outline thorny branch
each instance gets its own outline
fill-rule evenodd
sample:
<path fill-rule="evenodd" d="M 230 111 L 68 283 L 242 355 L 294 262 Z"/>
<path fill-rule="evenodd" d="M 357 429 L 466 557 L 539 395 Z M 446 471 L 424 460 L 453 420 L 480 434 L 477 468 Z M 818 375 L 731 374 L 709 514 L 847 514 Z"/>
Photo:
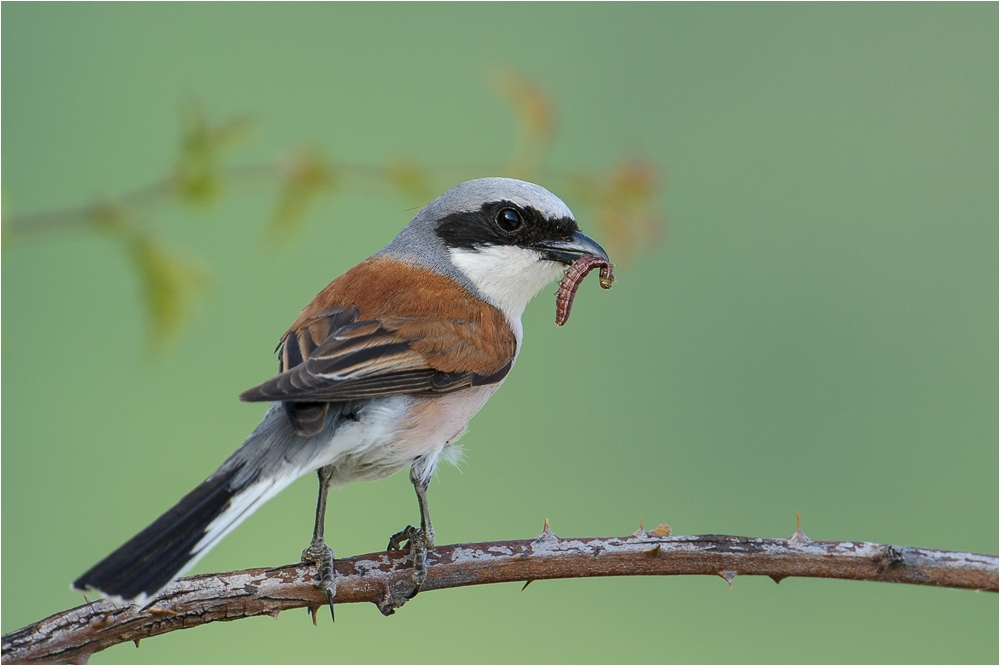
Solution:
<path fill-rule="evenodd" d="M 666 525 L 647 533 L 641 528 L 628 537 L 564 539 L 554 535 L 546 522 L 545 529 L 536 539 L 443 546 L 429 550 L 427 576 L 422 592 L 472 585 L 580 577 L 640 575 L 718 575 L 731 584 L 736 575 L 764 575 L 778 581 L 791 576 L 894 582 L 998 592 L 998 556 L 855 542 L 812 541 L 798 529 L 789 539 L 769 539 L 719 535 L 671 536 Z M 216 621 L 228 621 L 306 607 L 315 613 L 325 602 L 325 595 L 314 586 L 315 566 L 301 563 L 282 567 L 202 575 L 179 579 L 147 607 L 118 606 L 104 599 L 57 614 L 2 636 L 2 663 L 86 663 L 90 655 L 111 646 Z M 387 616 L 405 603 L 412 587 L 409 555 L 403 552 L 381 552 L 337 560 L 337 603 L 372 602 Z"/>

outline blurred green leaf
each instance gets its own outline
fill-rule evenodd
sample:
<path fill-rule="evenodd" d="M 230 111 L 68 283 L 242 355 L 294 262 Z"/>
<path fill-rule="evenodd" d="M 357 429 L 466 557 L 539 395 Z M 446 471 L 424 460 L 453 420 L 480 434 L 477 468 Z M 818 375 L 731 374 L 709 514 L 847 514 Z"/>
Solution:
<path fill-rule="evenodd" d="M 270 221 L 269 236 L 284 243 L 300 230 L 307 210 L 321 195 L 333 189 L 335 185 L 334 173 L 326 161 L 319 155 L 313 152 L 306 151 L 295 156 L 287 173 L 277 205 Z"/>
<path fill-rule="evenodd" d="M 205 270 L 187 261 L 174 256 L 157 240 L 144 232 L 136 232 L 126 236 L 126 249 L 136 269 L 141 287 L 143 304 L 147 315 L 147 341 L 153 353 L 162 353 L 179 332 L 190 309 L 193 295 L 207 283 L 208 275 Z"/>
<path fill-rule="evenodd" d="M 238 117 L 214 126 L 210 124 L 201 106 L 195 102 L 182 109 L 182 138 L 181 153 L 176 174 L 178 190 L 182 199 L 188 203 L 204 205 L 215 199 L 222 189 L 224 178 L 220 163 L 223 155 L 247 140 L 251 123 L 248 118 Z"/>

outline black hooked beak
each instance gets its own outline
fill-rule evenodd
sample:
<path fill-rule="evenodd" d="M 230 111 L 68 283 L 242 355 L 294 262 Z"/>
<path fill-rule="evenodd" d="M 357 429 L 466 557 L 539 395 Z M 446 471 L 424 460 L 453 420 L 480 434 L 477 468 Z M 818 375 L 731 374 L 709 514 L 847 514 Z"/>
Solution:
<path fill-rule="evenodd" d="M 536 246 L 546 259 L 569 265 L 583 255 L 592 255 L 609 262 L 608 254 L 597 242 L 577 230 L 571 239 L 564 241 L 546 241 Z"/>

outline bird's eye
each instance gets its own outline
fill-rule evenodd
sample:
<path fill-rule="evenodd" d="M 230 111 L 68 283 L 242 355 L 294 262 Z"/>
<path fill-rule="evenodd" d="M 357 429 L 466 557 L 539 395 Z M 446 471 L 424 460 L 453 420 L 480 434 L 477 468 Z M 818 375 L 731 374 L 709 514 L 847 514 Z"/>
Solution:
<path fill-rule="evenodd" d="M 497 213 L 497 223 L 504 231 L 511 232 L 515 231 L 522 225 L 523 221 L 521 215 L 517 210 L 510 208 L 506 208 Z"/>

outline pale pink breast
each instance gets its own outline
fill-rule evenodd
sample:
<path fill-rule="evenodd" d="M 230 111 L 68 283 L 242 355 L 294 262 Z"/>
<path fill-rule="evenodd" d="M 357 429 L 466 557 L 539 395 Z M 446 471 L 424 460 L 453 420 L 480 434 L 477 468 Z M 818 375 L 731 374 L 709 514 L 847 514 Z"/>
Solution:
<path fill-rule="evenodd" d="M 403 459 L 408 460 L 440 450 L 448 443 L 454 443 L 464 432 L 470 420 L 485 404 L 489 398 L 502 383 L 466 389 L 450 394 L 440 396 L 415 398 L 413 405 L 401 422 L 397 436 L 392 447 L 396 455 Z"/>

